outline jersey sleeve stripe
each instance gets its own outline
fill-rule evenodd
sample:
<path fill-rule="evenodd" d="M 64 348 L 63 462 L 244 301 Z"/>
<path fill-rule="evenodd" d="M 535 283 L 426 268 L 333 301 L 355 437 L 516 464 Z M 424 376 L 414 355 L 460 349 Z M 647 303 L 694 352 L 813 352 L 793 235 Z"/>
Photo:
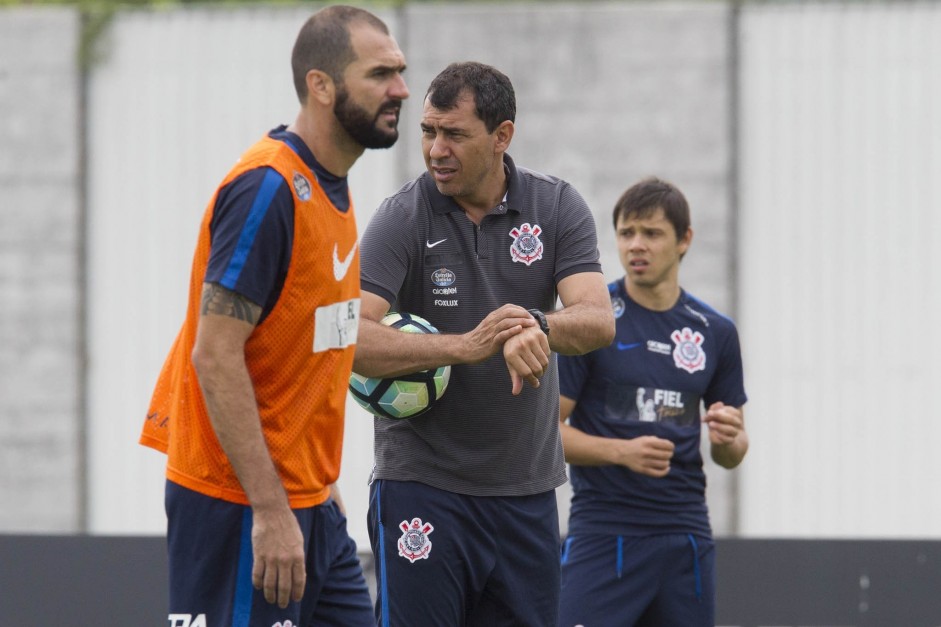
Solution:
<path fill-rule="evenodd" d="M 238 242 L 221 281 L 222 286 L 230 290 L 235 288 L 238 279 L 243 269 L 261 224 L 276 193 L 283 182 L 281 175 L 273 169 L 269 169 L 260 186 L 239 237 Z"/>

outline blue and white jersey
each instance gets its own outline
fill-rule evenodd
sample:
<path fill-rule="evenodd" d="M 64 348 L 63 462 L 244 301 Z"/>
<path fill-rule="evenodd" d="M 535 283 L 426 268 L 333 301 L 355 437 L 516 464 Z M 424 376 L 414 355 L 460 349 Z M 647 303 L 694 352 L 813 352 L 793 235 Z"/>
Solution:
<path fill-rule="evenodd" d="M 683 291 L 674 307 L 662 313 L 645 309 L 629 298 L 622 279 L 608 285 L 616 320 L 616 336 L 611 345 L 581 356 L 559 356 L 560 392 L 578 403 L 569 419 L 571 425 L 587 434 L 615 438 L 634 438 L 649 434 L 671 440 L 676 445 L 669 475 L 659 478 L 638 474 L 623 466 L 570 466 L 570 474 L 574 491 L 568 533 L 607 533 L 621 535 L 648 535 L 654 533 L 693 533 L 711 535 L 705 496 L 705 477 L 700 449 L 702 407 L 717 401 L 740 408 L 746 401 L 739 338 L 733 321 Z"/>

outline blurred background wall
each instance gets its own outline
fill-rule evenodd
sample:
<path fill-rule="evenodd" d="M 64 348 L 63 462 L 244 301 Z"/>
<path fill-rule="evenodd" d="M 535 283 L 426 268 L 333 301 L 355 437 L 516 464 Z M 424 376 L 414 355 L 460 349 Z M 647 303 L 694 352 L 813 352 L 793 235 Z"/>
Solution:
<path fill-rule="evenodd" d="M 514 4 L 363 4 L 384 18 L 406 54 L 411 97 L 402 115 L 402 138 L 392 150 L 367 153 L 353 169 L 351 183 L 361 231 L 381 199 L 422 171 L 418 126 L 421 99 L 431 78 L 451 61 L 472 59 L 494 64 L 510 76 L 518 93 L 517 131 L 510 152 L 520 164 L 565 178 L 576 186 L 594 209 L 607 279 L 620 277 L 609 212 L 622 190 L 639 178 L 653 173 L 679 184 L 691 202 L 696 238 L 680 274 L 683 286 L 738 321 L 744 347 L 751 451 L 741 468 L 730 473 L 708 464 L 710 506 L 717 534 L 735 536 L 941 538 L 941 500 L 932 453 L 941 433 L 930 394 L 941 373 L 939 252 L 941 193 L 941 3 L 535 2 Z M 248 145 L 272 126 L 293 121 L 297 109 L 288 59 L 297 31 L 318 4 L 298 6 L 188 7 L 118 10 L 79 55 L 83 24 L 76 9 L 0 8 L 0 417 L 0 532 L 163 534 L 163 456 L 135 444 L 155 377 L 183 317 L 190 260 L 201 213 L 220 179 Z M 371 420 L 351 402 L 341 483 L 355 539 L 365 548 L 366 479 L 372 460 Z M 560 505 L 566 511 L 569 492 L 559 489 Z"/>
<path fill-rule="evenodd" d="M 84 465 L 88 452 L 85 446 L 85 335 L 84 198 L 82 79 L 77 53 L 80 36 L 79 14 L 72 10 L 0 10 L 0 504 L 0 529 L 31 531 L 80 531 L 87 507 L 88 485 Z"/>

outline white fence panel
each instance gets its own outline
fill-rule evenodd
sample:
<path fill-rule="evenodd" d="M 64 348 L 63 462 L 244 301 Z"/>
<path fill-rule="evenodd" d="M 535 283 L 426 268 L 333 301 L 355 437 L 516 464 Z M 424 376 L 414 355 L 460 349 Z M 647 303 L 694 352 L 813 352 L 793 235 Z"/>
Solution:
<path fill-rule="evenodd" d="M 930 452 L 940 435 L 929 390 L 941 373 L 941 338 L 932 330 L 941 309 L 939 255 L 933 241 L 941 232 L 941 4 L 747 5 L 741 19 L 741 215 L 739 323 L 746 355 L 747 411 L 753 448 L 741 471 L 741 531 L 749 535 L 820 536 L 938 536 L 941 502 Z M 154 380 L 183 315 L 190 260 L 200 215 L 216 184 L 240 152 L 270 127 L 292 121 L 297 109 L 287 61 L 298 29 L 312 9 L 181 9 L 117 14 L 89 83 L 88 275 L 90 531 L 97 533 L 163 533 L 163 457 L 135 444 Z M 415 168 L 416 156 L 405 140 L 391 152 L 367 153 L 350 178 L 362 229 L 375 205 Z M 675 124 L 668 138 L 643 135 L 643 124 L 623 137 L 639 164 L 607 178 L 586 179 L 584 190 L 603 217 L 618 191 L 631 182 L 655 147 L 679 156 L 696 154 L 695 143 L 678 143 L 699 126 Z M 371 422 L 356 408 L 349 417 L 342 479 L 355 536 L 364 548 L 365 481 L 371 459 Z M 413 32 L 415 49 L 408 116 L 413 126 L 427 77 L 451 58 L 423 62 L 422 36 Z M 539 115 L 529 113 L 516 152 L 526 165 Z M 468 59 L 492 46 L 453 38 L 451 53 Z M 690 168 L 661 172 L 703 189 L 696 160 Z M 616 64 L 603 70 L 639 90 L 633 69 Z M 708 252 L 722 249 L 710 245 L 699 252 L 706 267 L 724 267 Z M 588 119 L 587 146 L 606 120 Z M 636 73 L 654 80 L 657 64 L 654 58 Z M 671 101 L 689 108 L 697 99 L 686 92 Z M 723 198 L 720 168 L 712 168 L 717 197 Z M 720 141 L 703 159 L 723 161 Z M 712 33 L 721 33 L 722 12 L 713 15 Z M 403 33 L 391 15 L 382 15 L 395 33 Z M 516 80 L 525 104 L 527 79 Z"/>
<path fill-rule="evenodd" d="M 162 532 L 162 457 L 134 444 L 156 374 L 181 321 L 190 260 L 199 217 L 216 184 L 239 153 L 268 127 L 293 119 L 296 108 L 286 59 L 306 10 L 228 8 L 121 13 L 113 24 L 107 54 L 92 75 L 90 101 L 90 351 L 92 532 Z M 383 15 L 408 57 L 411 97 L 403 110 L 403 138 L 391 152 L 368 153 L 350 176 L 361 229 L 380 200 L 423 168 L 417 141 L 421 100 L 429 80 L 450 61 L 472 59 L 495 63 L 514 79 L 521 111 L 512 153 L 519 163 L 568 178 L 585 194 L 596 213 L 605 268 L 612 278 L 621 275 L 609 226 L 610 208 L 623 190 L 642 175 L 657 173 L 681 184 L 697 208 L 697 224 L 705 224 L 687 271 L 687 287 L 722 309 L 729 301 L 723 274 L 730 248 L 726 240 L 728 213 L 727 5 L 673 4 L 521 5 L 410 5 L 399 13 Z M 366 478 L 372 461 L 372 422 L 351 403 L 341 480 L 353 535 L 365 547 Z M 720 530 L 728 527 L 721 474 L 712 483 L 714 520 Z M 120 288 L 128 297 L 117 307 L 111 294 Z M 554 36 L 560 23 L 568 26 L 563 41 Z M 560 490 L 564 518 L 567 508 L 566 490 Z"/>
<path fill-rule="evenodd" d="M 741 287 L 739 317 L 746 356 L 752 448 L 742 474 L 741 531 L 752 536 L 941 537 L 941 473 L 934 458 L 941 431 L 932 390 L 941 376 L 941 335 L 937 330 L 941 308 L 941 256 L 937 242 L 941 226 L 941 3 L 861 4 L 758 6 L 744 9 L 741 24 Z"/>

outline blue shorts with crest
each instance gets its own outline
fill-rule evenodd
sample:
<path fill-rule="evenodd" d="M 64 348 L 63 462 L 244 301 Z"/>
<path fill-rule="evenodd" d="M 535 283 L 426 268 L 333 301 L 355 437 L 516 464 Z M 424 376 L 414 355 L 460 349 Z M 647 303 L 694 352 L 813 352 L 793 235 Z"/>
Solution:
<path fill-rule="evenodd" d="M 557 625 L 560 574 L 558 557 L 559 537 L 557 504 L 554 490 L 528 496 L 482 497 L 457 494 L 415 482 L 377 480 L 371 485 L 368 518 L 370 539 L 376 562 L 377 593 L 376 620 L 381 627 L 452 626 L 485 627 L 541 627 Z"/>

